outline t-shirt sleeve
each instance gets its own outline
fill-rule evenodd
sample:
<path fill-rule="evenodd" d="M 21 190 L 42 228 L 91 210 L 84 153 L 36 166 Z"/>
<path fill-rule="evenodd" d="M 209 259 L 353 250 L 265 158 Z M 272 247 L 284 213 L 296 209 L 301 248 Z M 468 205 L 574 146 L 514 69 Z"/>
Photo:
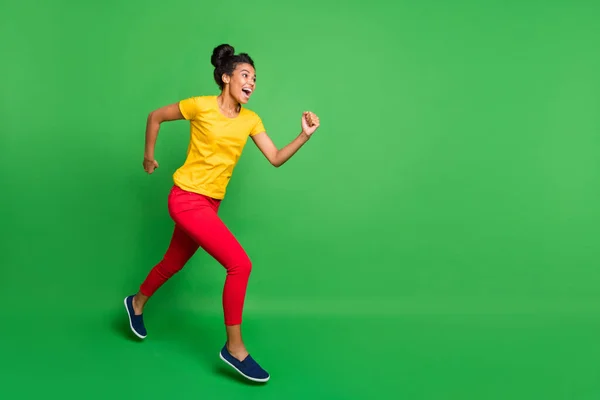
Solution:
<path fill-rule="evenodd" d="M 200 97 L 191 97 L 179 101 L 179 108 L 183 116 L 187 120 L 191 120 L 195 118 L 201 111 L 200 106 Z"/>
<path fill-rule="evenodd" d="M 266 131 L 262 119 L 257 115 L 255 119 L 256 119 L 255 123 L 252 128 L 250 132 L 250 136 L 253 136 Z"/>

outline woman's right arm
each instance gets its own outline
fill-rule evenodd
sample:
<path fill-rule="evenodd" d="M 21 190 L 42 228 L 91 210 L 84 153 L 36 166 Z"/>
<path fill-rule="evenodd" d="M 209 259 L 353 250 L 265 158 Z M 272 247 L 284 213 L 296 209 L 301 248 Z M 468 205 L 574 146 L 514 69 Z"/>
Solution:
<path fill-rule="evenodd" d="M 164 106 L 149 113 L 147 121 L 145 136 L 144 165 L 145 170 L 149 173 L 152 173 L 158 166 L 154 158 L 154 151 L 161 123 L 164 122 L 184 119 L 179 107 L 179 103 L 174 103 L 169 105 Z"/>

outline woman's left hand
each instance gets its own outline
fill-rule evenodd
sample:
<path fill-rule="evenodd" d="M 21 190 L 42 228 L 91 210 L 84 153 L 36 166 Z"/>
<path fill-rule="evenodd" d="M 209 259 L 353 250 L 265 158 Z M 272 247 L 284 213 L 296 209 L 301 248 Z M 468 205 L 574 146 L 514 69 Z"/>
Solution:
<path fill-rule="evenodd" d="M 304 112 L 302 116 L 302 129 L 303 133 L 310 137 L 318 128 L 320 126 L 320 122 L 318 116 L 311 112 Z"/>

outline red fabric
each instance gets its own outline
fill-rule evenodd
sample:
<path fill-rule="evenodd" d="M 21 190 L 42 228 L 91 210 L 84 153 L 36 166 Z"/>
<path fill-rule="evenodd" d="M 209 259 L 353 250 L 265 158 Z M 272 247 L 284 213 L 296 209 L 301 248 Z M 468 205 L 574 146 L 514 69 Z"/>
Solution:
<path fill-rule="evenodd" d="M 169 213 L 175 222 L 175 228 L 168 248 L 162 260 L 152 268 L 145 280 L 140 287 L 141 293 L 147 296 L 152 296 L 166 281 L 183 268 L 186 263 L 194 254 L 199 247 L 203 249 L 214 258 L 225 268 L 227 273 L 222 297 L 225 325 L 241 325 L 243 308 L 247 286 L 252 267 L 252 263 L 245 251 L 234 236 L 219 217 L 218 212 L 221 201 L 195 193 L 187 192 L 174 185 L 169 195 L 168 202 Z"/>

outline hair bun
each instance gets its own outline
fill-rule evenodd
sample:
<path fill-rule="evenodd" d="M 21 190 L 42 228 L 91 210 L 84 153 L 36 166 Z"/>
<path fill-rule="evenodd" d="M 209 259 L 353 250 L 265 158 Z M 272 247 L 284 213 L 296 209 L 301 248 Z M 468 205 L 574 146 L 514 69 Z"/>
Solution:
<path fill-rule="evenodd" d="M 218 67 L 224 64 L 225 60 L 230 57 L 234 56 L 235 52 L 233 47 L 228 44 L 222 44 L 214 48 L 213 53 L 211 57 L 211 62 L 213 66 Z"/>

